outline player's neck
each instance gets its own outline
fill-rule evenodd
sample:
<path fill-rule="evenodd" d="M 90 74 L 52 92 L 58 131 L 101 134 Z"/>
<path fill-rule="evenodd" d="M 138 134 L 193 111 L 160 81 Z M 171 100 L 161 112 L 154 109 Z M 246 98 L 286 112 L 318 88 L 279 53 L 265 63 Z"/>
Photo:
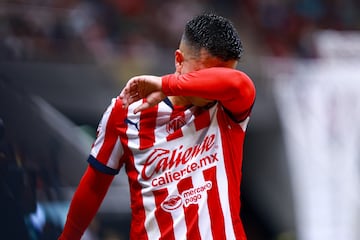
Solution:
<path fill-rule="evenodd" d="M 186 97 L 180 96 L 170 96 L 168 97 L 173 106 L 181 106 L 185 107 L 187 106 L 191 106 L 192 104 Z"/>

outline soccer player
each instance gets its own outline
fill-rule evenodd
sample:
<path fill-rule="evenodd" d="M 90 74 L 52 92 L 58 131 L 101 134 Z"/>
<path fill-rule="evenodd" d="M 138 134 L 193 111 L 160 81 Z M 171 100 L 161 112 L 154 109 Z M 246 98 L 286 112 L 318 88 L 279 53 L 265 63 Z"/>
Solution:
<path fill-rule="evenodd" d="M 79 239 L 96 213 L 115 175 L 124 166 L 129 180 L 132 216 L 130 239 L 207 239 L 246 239 L 240 216 L 240 191 L 244 136 L 255 97 L 255 88 L 251 79 L 243 72 L 235 69 L 243 50 L 237 31 L 228 19 L 212 14 L 202 14 L 187 22 L 179 47 L 175 52 L 175 73 L 159 77 L 148 75 L 131 78 L 118 97 L 112 101 L 99 123 L 97 136 L 88 159 L 89 165 L 73 197 L 63 232 L 59 239 Z"/>

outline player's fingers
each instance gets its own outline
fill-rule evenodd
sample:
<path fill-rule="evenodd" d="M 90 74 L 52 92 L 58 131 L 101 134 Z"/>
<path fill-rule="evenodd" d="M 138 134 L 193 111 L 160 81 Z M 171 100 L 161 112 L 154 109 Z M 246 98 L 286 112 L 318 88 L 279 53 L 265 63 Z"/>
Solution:
<path fill-rule="evenodd" d="M 135 91 L 136 91 L 137 88 L 136 77 L 134 77 L 130 79 L 126 84 L 122 90 L 120 94 L 120 97 L 125 97 L 126 94 L 130 94 Z"/>
<path fill-rule="evenodd" d="M 129 104 L 129 100 L 130 96 L 127 90 L 127 89 L 124 88 L 120 94 L 119 97 L 121 99 L 123 108 L 127 108 Z"/>
<path fill-rule="evenodd" d="M 143 103 L 134 109 L 134 114 L 135 114 L 146 109 L 150 108 L 152 106 L 147 102 L 145 102 Z"/>
<path fill-rule="evenodd" d="M 123 108 L 126 108 L 131 104 L 136 101 L 140 99 L 138 95 L 137 94 L 133 95 L 130 95 L 127 93 L 120 95 L 120 99 L 122 100 L 122 104 Z"/>
<path fill-rule="evenodd" d="M 128 83 L 124 86 L 124 87 L 120 93 L 119 97 L 121 98 L 121 99 L 129 97 L 128 96 L 130 91 L 130 87 Z"/>
<path fill-rule="evenodd" d="M 120 93 L 119 95 L 120 99 L 121 99 L 125 98 L 126 93 L 127 95 L 127 90 L 125 86 Z"/>
<path fill-rule="evenodd" d="M 135 77 L 130 79 L 122 90 L 119 96 L 123 103 L 123 108 L 125 108 L 129 106 L 132 103 L 140 99 L 140 97 L 139 95 L 137 82 Z"/>

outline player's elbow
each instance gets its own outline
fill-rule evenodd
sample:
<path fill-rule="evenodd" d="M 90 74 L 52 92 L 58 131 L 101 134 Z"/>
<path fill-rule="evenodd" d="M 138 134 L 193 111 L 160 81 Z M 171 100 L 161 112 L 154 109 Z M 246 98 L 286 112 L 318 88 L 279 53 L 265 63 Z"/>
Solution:
<path fill-rule="evenodd" d="M 251 102 L 253 102 L 255 98 L 256 92 L 254 84 L 250 78 L 244 73 L 242 72 L 238 72 L 236 77 L 235 79 L 234 77 L 235 81 L 232 81 L 232 84 L 230 92 L 236 98 L 248 99 Z"/>

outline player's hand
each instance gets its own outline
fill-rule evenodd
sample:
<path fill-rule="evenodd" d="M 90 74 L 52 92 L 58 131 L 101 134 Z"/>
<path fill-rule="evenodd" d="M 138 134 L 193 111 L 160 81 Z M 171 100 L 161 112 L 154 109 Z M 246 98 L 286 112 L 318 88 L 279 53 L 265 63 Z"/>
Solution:
<path fill-rule="evenodd" d="M 146 101 L 134 109 L 134 113 L 147 109 L 159 103 L 167 96 L 161 91 L 162 83 L 161 77 L 154 76 L 148 75 L 141 75 L 143 76 L 138 76 L 131 78 L 121 92 L 119 96 L 123 103 L 123 107 L 126 108 L 131 104 L 141 99 L 146 99 Z"/>

